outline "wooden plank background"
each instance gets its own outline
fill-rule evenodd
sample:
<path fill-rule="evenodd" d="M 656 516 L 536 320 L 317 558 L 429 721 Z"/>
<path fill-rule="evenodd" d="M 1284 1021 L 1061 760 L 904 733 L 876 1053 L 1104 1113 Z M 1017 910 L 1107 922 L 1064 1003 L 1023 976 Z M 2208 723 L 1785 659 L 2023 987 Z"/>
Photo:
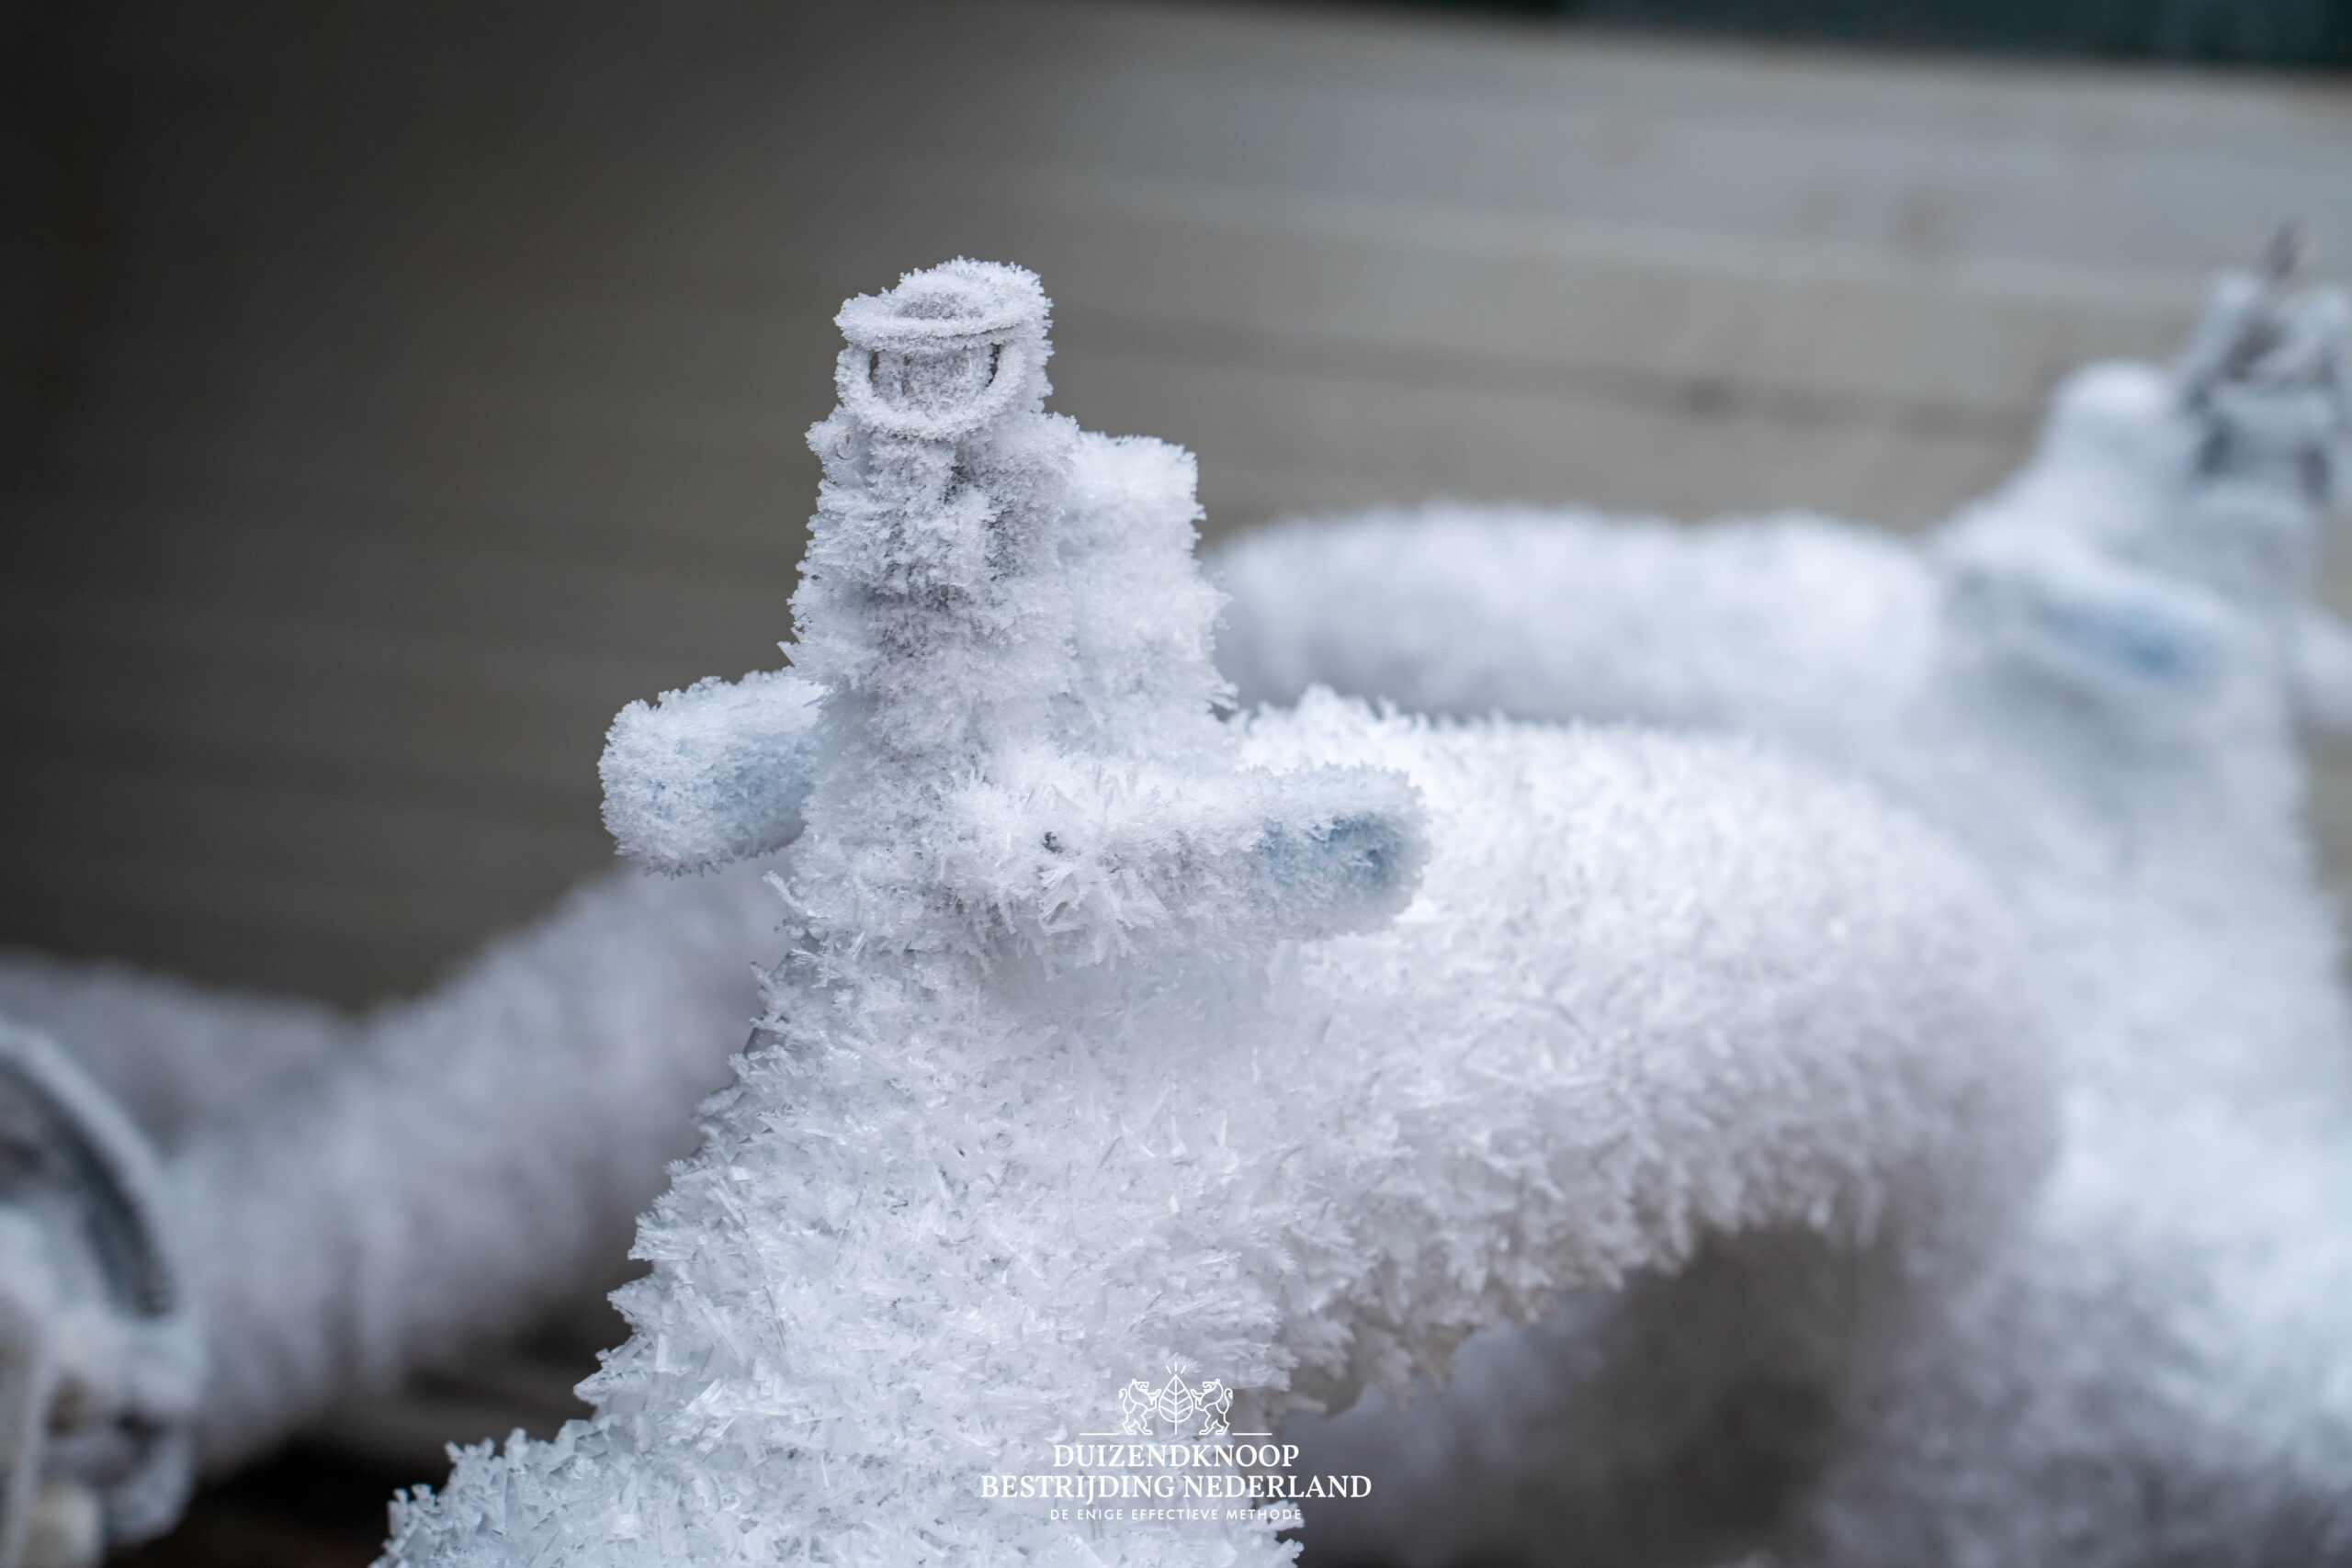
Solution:
<path fill-rule="evenodd" d="M 2052 379 L 2086 356 L 2165 352 L 2215 266 L 2245 257 L 2289 214 L 2352 254 L 2352 90 L 2344 79 L 1964 62 L 1644 39 L 1350 7 L 1032 3 L 299 6 L 214 1 L 162 8 L 102 3 L 0 10 L 0 939 L 358 1000 L 406 988 L 608 859 L 593 767 L 608 715 L 631 696 L 775 663 L 816 471 L 798 433 L 828 408 L 837 301 L 957 253 L 1023 261 L 1057 298 L 1057 405 L 1096 428 L 1159 434 L 1199 451 L 1213 533 L 1293 510 L 1433 495 L 1575 500 L 1690 515 L 1803 502 L 1905 527 L 1930 520 L 2018 461 Z M 2331 782 L 2322 817 L 2352 844 L 2352 793 Z"/>

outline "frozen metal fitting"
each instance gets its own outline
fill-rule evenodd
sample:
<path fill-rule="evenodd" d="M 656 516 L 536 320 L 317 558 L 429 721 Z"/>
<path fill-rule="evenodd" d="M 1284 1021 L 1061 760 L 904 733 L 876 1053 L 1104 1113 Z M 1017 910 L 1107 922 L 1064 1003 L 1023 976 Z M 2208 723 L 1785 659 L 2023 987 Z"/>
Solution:
<path fill-rule="evenodd" d="M 111 1097 L 46 1038 L 0 1019 L 0 1568 L 87 1568 L 106 1549 L 158 1534 L 176 1520 L 193 1482 L 193 1428 L 205 1375 L 205 1347 L 180 1260 L 168 1235 L 162 1170 L 145 1139 Z"/>
<path fill-rule="evenodd" d="M 876 434 L 910 439 L 952 441 L 977 433 L 1013 411 L 1035 405 L 1044 393 L 1042 369 L 1050 351 L 1045 336 L 1050 306 L 1035 275 L 1018 267 L 960 260 L 906 276 L 888 292 L 850 299 L 834 320 L 849 344 L 837 363 L 837 385 L 842 407 L 857 423 Z"/>

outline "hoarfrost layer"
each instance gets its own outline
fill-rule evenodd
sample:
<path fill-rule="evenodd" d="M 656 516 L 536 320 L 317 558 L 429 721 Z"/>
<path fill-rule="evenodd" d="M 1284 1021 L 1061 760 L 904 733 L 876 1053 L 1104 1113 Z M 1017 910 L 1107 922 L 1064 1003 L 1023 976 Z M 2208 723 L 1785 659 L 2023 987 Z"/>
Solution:
<path fill-rule="evenodd" d="M 1797 1446 L 1827 1480 L 1781 1542 L 1786 1560 L 2023 1564 L 2352 1561 L 2352 1253 L 2339 1199 L 2352 1176 L 2352 1027 L 2338 978 L 2336 925 L 2312 874 L 2294 720 L 2341 721 L 2344 636 L 2308 599 L 2318 532 L 2352 478 L 2352 397 L 2340 300 L 2258 276 L 2228 276 L 2177 367 L 2095 366 L 2063 388 L 2032 464 L 1921 546 L 1823 519 L 1792 515 L 1691 529 L 1581 513 L 1443 505 L 1283 526 L 1234 544 L 1217 564 L 1234 597 L 1225 665 L 1250 700 L 1283 700 L 1317 681 L 1429 712 L 1654 719 L 1780 739 L 1880 785 L 1955 837 L 2023 919 L 2064 1071 L 2064 1151 L 2019 1238 L 1979 1288 L 1958 1293 L 1843 1447 Z M 1563 1411 L 1603 1411 L 1586 1371 L 1611 1314 L 1590 1302 L 1544 1330 L 1472 1345 L 1453 1391 L 1408 1417 L 1367 1407 L 1306 1438 L 1310 1463 L 1411 1474 L 1379 1507 L 1325 1510 L 1317 1541 L 1421 1565 L 1521 1551 L 1589 1526 L 1619 1438 Z"/>
<path fill-rule="evenodd" d="M 634 873 L 579 890 L 527 930 L 496 942 L 425 998 L 354 1020 L 311 1003 L 218 991 L 120 968 L 0 954 L 0 1009 L 53 1031 L 160 1147 L 159 1176 L 212 1370 L 194 1421 L 197 1454 L 213 1471 L 250 1459 L 347 1397 L 389 1390 L 414 1369 L 516 1330 L 556 1303 L 607 1281 L 634 1215 L 662 1189 L 664 1162 L 692 1150 L 691 1107 L 724 1083 L 758 998 L 754 961 L 772 958 L 777 910 L 755 863 L 693 885 L 650 882 Z"/>
<path fill-rule="evenodd" d="M 387 1562 L 1281 1562 L 1293 1552 L 1262 1520 L 1092 1535 L 983 1494 L 981 1479 L 1102 1419 L 1123 1386 L 1172 1366 L 1233 1388 L 1237 1432 L 1443 1371 L 1453 1346 L 1478 1326 L 1640 1269 L 1670 1272 L 1720 1236 L 1794 1274 L 1824 1397 L 1861 1400 L 1920 1283 L 1962 1276 L 2030 1188 L 2047 1130 L 2039 1043 L 2005 926 L 1960 858 L 1896 811 L 1747 742 L 1419 721 L 1313 694 L 1295 711 L 1222 725 L 1207 634 L 1216 602 L 1193 572 L 1191 460 L 1157 443 L 1095 438 L 1043 413 L 1046 304 L 1028 274 L 958 262 L 844 307 L 840 410 L 810 433 L 827 472 L 796 609 L 813 732 L 750 725 L 717 745 L 731 689 L 705 684 L 656 709 L 693 744 L 649 748 L 616 731 L 606 783 L 623 799 L 704 802 L 666 824 L 664 845 L 769 842 L 786 791 L 718 784 L 808 765 L 800 832 L 779 876 L 790 936 L 757 1041 L 638 1243 L 654 1271 L 619 1295 L 636 1333 L 586 1387 L 599 1412 L 554 1440 L 464 1454 L 447 1490 L 401 1504 Z"/>

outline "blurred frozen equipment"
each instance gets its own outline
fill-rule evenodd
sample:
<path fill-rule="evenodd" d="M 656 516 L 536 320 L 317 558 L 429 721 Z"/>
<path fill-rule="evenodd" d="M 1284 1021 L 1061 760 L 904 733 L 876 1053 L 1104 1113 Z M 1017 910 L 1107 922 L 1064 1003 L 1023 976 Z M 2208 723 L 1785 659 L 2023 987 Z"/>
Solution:
<path fill-rule="evenodd" d="M 2342 723 L 2347 709 L 2343 632 L 2309 598 L 2320 532 L 2352 484 L 2352 391 L 2341 297 L 2295 287 L 2291 234 L 2252 274 L 2225 276 L 2177 366 L 2094 365 L 2059 389 L 2037 456 L 2011 482 L 1919 543 L 1804 515 L 1686 528 L 1568 512 L 1452 507 L 1292 524 L 1235 544 L 1220 563 L 1234 598 L 1227 667 L 1251 699 L 1282 700 L 1317 680 L 1424 711 L 1658 720 L 1776 739 L 1880 785 L 1960 841 L 2025 923 L 2064 1081 L 2063 1145 L 2054 1176 L 2006 1255 L 1975 1287 L 1953 1293 L 1842 1445 L 1802 1454 L 1779 1548 L 1787 1562 L 2066 1563 L 2321 1562 L 2352 1558 L 2352 1044 L 2334 913 L 2314 877 L 2295 722 Z M 1474 1344 L 1436 1407 L 1353 1413 L 1306 1441 L 1312 1459 L 1414 1475 L 1373 1510 L 1329 1510 L 1328 1541 L 1424 1565 L 1523 1550 L 1582 1521 L 1583 1428 L 1556 1416 L 1586 1398 L 1591 1335 L 1574 1312 L 1538 1331 Z"/>
<path fill-rule="evenodd" d="M 1642 1269 L 1666 1277 L 1721 1244 L 1764 1280 L 1749 1307 L 1793 1319 L 1801 1375 L 1838 1401 L 1899 1344 L 1911 1293 L 1964 1280 L 2030 1191 L 2048 1134 L 2041 1052 L 2006 922 L 1948 847 L 1872 797 L 1744 741 L 1494 723 L 1439 728 L 1327 696 L 1227 723 L 1209 649 L 1216 603 L 1191 559 L 1197 510 L 1190 456 L 1144 437 L 1102 438 L 1044 412 L 1046 301 L 1028 273 L 959 261 L 843 306 L 839 410 L 809 433 L 827 471 L 798 594 L 794 674 L 696 687 L 624 718 L 605 773 L 622 837 L 668 864 L 706 863 L 793 839 L 777 876 L 790 938 L 741 1079 L 639 1235 L 653 1272 L 617 1295 L 636 1332 L 586 1387 L 599 1411 L 553 1439 L 466 1453 L 446 1491 L 398 1504 L 389 1563 L 601 1563 L 1287 1562 L 1280 1512 L 1234 1502 L 1320 1495 L 1327 1480 L 1242 1457 L 1188 1473 L 1206 1505 L 1164 1523 L 1092 1529 L 1003 1479 L 1044 1472 L 1097 1500 L 1158 1497 L 1119 1458 L 1063 1467 L 1056 1445 L 1121 1419 L 1121 1392 L 1175 1371 L 1218 1396 L 1198 1438 L 1270 1438 L 1282 1417 L 1438 1374 L 1471 1330 Z"/>
<path fill-rule="evenodd" d="M 0 1020 L 0 1568 L 92 1568 L 110 1541 L 138 1540 L 160 1532 L 175 1519 L 191 1486 L 191 1428 L 206 1371 L 201 1326 L 169 1221 L 172 1199 L 151 1146 L 109 1097 L 45 1037 Z"/>
<path fill-rule="evenodd" d="M 352 1393 L 386 1391 L 419 1367 L 525 1326 L 551 1305 L 611 1277 L 636 1213 L 661 1190 L 665 1161 L 693 1148 L 692 1106 L 725 1080 L 758 1003 L 752 964 L 774 942 L 774 901 L 752 865 L 693 886 L 630 875 L 583 888 L 533 927 L 493 945 L 435 993 L 356 1022 L 300 1003 L 222 995 L 110 969 L 14 960 L 0 974 L 0 998 L 76 1041 L 110 1084 L 28 1031 L 0 1024 L 0 1568 L 62 1568 L 169 1527 L 185 1501 L 195 1465 L 216 1471 L 254 1456 Z M 151 1135 L 120 1108 L 139 1106 Z"/>
<path fill-rule="evenodd" d="M 1312 678 L 1437 712 L 1642 718 L 1765 734 L 1876 783 L 1962 841 L 2030 931 L 2069 1082 L 2063 1174 L 1984 1286 L 1942 1300 L 1928 1347 L 1889 1360 L 1917 1291 L 1878 1291 L 1863 1257 L 1828 1233 L 1730 1227 L 1696 1253 L 1634 1226 L 1611 1268 L 1659 1263 L 1532 1330 L 1473 1340 L 1454 1390 L 1402 1423 L 1374 1401 L 1309 1439 L 1313 1459 L 1377 1471 L 1380 1501 L 1313 1519 L 1318 1545 L 1378 1544 L 1419 1562 L 1575 1525 L 1642 1555 L 1651 1524 L 1734 1505 L 1690 1490 L 1717 1461 L 1775 1478 L 1749 1536 L 1820 1494 L 1803 1528 L 1862 1557 L 1888 1540 L 1925 1559 L 2047 1558 L 2075 1517 L 2126 1546 L 2150 1539 L 2110 1451 L 2188 1487 L 2169 1529 L 2193 1543 L 2305 1506 L 2340 1427 L 2314 1396 L 2336 1339 L 2317 1314 L 2342 1254 L 2324 1215 L 2347 1047 L 2324 909 L 2309 880 L 2289 717 L 2352 714 L 2352 657 L 2305 596 L 2317 520 L 2346 475 L 2341 306 L 2273 276 L 2227 279 L 2181 367 L 2094 367 L 2062 391 L 2037 460 L 1923 547 L 1815 519 L 1681 529 L 1570 513 L 1433 511 L 1278 530 L 1227 552 L 1234 627 L 1222 652 L 1250 697 L 1296 695 Z M 154 1443 L 62 1441 L 31 1382 L 7 1383 L 9 1523 L 71 1554 L 167 1520 L 107 1500 L 147 1454 L 137 1497 L 177 1496 L 191 1431 L 210 1465 L 233 1462 L 352 1390 L 383 1386 L 423 1359 L 512 1325 L 606 1267 L 761 1007 L 752 968 L 809 939 L 759 880 L 787 857 L 690 880 L 614 879 L 587 890 L 425 998 L 360 1022 L 89 966 L 0 962 L 0 1009 L 43 1022 L 96 1078 L 8 1122 L 26 1170 L 0 1220 L 67 1258 L 139 1143 L 96 1086 L 115 1092 L 162 1151 L 136 1208 L 153 1257 L 180 1259 L 172 1335 L 202 1319 L 216 1372 L 201 1406 L 160 1382 L 112 1409 Z M 1080 804 L 1138 767 L 1189 768 L 1214 688 L 1179 454 L 1087 436 L 1074 448 L 1053 531 L 1080 659 L 1031 774 Z M 807 832 L 824 760 L 817 682 L 786 673 L 680 694 L 616 720 L 606 761 L 608 820 L 631 853 L 674 872 L 783 850 Z M 1216 946 L 1183 883 L 1153 881 L 1150 834 L 1107 804 L 1055 825 L 1051 857 L 1012 833 L 924 873 L 936 918 L 980 919 L 1021 865 L 1063 891 L 1035 915 L 1043 942 L 1107 944 L 1067 974 L 1120 974 L 1147 947 L 1185 968 Z M 1562 853 L 1601 854 L 1574 802 L 1608 753 L 1513 729 L 1448 742 L 1322 698 L 1241 730 L 1252 766 L 1331 761 L 1413 778 L 1438 839 L 1423 895 L 1469 873 L 1447 845 L 1511 845 L 1488 878 L 1542 873 L 1440 761 L 1444 748 L 1516 750 Z M 1311 816 L 1284 833 L 1298 877 L 1242 876 L 1229 894 L 1263 939 L 1317 908 L 1312 870 L 1329 851 Z M 77 1296 L 2 1277 L 28 1356 L 70 1311 L 168 1336 L 94 1288 Z M 1710 753 L 1731 821 L 1758 810 L 1738 791 L 1875 806 L 1735 750 Z M 1397 1359 L 1369 1353 L 1312 1398 L 1433 1366 L 1476 1312 Z M 1860 983 L 1824 925 L 1784 911 L 1810 986 Z M 1757 1421 L 1758 1365 L 1794 1366 L 1798 1421 Z M 991 558 L 967 535 L 910 529 L 895 547 L 969 568 Z M 1438 1056 L 1399 1002 L 1384 1049 Z M 1283 819 L 1272 796 L 1226 823 L 1238 843 Z M 1612 1443 L 1616 1410 L 1645 1412 L 1643 1453 Z M 910 709 L 951 728 L 961 704 L 910 690 Z M 899 419 L 845 370 L 844 408 Z M 1344 944 L 1431 941 L 1414 918 Z M 1622 741 L 1672 773 L 1680 743 Z M 1865 1127 L 1841 1159 L 1895 1158 Z M 804 1013 L 806 971 L 771 982 Z M 2166 1403 L 2211 1397 L 2242 1426 Z M 444 1504 L 416 1531 L 458 1528 Z M 1810 1292 L 1811 1316 L 1770 1308 Z"/>

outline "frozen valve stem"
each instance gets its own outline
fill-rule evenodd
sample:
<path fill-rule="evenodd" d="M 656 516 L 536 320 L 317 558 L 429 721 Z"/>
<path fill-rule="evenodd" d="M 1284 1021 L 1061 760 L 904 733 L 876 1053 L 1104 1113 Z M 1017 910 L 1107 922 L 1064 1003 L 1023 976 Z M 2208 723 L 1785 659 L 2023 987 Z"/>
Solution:
<path fill-rule="evenodd" d="M 192 1482 L 193 1422 L 206 1371 L 203 1340 L 165 1225 L 161 1173 L 144 1140 L 112 1100 L 46 1039 L 0 1020 L 0 1568 L 89 1568 L 108 1548 L 156 1535 L 175 1519 Z"/>

